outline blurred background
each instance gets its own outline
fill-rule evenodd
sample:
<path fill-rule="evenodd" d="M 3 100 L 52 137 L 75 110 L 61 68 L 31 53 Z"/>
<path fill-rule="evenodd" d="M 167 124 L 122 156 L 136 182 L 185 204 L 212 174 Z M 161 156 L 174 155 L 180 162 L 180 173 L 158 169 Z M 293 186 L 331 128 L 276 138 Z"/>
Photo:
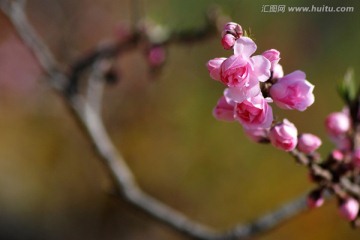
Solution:
<path fill-rule="evenodd" d="M 114 143 L 122 152 L 144 190 L 193 218 L 223 231 L 238 222 L 247 222 L 272 210 L 312 189 L 305 169 L 295 164 L 289 155 L 270 146 L 254 144 L 244 135 L 240 124 L 217 122 L 210 113 L 225 87 L 209 78 L 205 63 L 211 58 L 230 55 L 220 46 L 220 37 L 214 37 L 198 44 L 173 45 L 168 49 L 167 62 L 157 79 L 152 78 L 141 51 L 135 51 L 122 56 L 116 66 L 122 79 L 115 85 L 106 87 L 103 116 Z M 0 17 L 0 239 L 43 239 L 47 240 L 104 239 L 160 239 L 179 240 L 187 238 L 159 223 L 111 195 L 111 183 L 88 141 L 57 95 L 48 87 L 39 67 L 27 48 L 20 41 L 5 16 L 1 12 Z M 328 112 L 341 110 L 343 105 L 335 89 L 349 67 L 353 67 L 360 82 L 360 1 L 298 0 L 289 1 L 273 0 L 248 1 L 232 0 L 139 0 L 143 17 L 173 29 L 189 29 L 203 25 L 206 10 L 213 4 L 220 6 L 225 14 L 251 31 L 258 46 L 258 53 L 273 47 L 281 52 L 281 62 L 286 74 L 298 69 L 306 72 L 308 80 L 315 85 L 316 103 L 305 112 L 282 111 L 274 107 L 276 117 L 285 117 L 296 124 L 300 132 L 311 132 L 323 138 L 322 154 L 326 154 L 334 147 L 326 137 L 323 122 Z M 30 0 L 27 7 L 30 20 L 52 50 L 59 61 L 65 66 L 104 40 L 114 39 L 117 26 L 131 24 L 131 1 L 99 0 Z M 260 240 L 317 239 L 335 240 L 359 239 L 360 231 L 351 229 L 348 223 L 338 216 L 336 201 L 331 200 L 321 208 L 300 215 L 268 233 L 255 237 Z M 356 10 L 352 13 L 261 13 L 262 5 L 295 6 L 352 6 Z"/>

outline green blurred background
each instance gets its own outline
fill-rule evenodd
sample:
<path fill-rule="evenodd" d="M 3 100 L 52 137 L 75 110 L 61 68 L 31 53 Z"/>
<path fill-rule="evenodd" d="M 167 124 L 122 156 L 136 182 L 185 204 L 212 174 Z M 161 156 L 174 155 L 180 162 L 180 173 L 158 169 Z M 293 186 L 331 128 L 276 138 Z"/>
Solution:
<path fill-rule="evenodd" d="M 219 45 L 220 37 L 214 37 L 198 44 L 171 46 L 168 50 L 168 60 L 160 76 L 155 80 L 150 76 L 141 51 L 129 53 L 119 59 L 117 68 L 122 77 L 118 85 L 106 87 L 103 117 L 116 146 L 121 150 L 144 190 L 193 218 L 224 231 L 238 222 L 247 222 L 310 190 L 314 186 L 308 181 L 306 170 L 298 165 L 285 153 L 268 146 L 254 144 L 245 137 L 239 124 L 217 122 L 210 113 L 225 87 L 210 79 L 204 64 L 211 58 L 230 55 Z M 0 14 L 0 239 L 89 239 L 188 239 L 160 224 L 111 195 L 111 183 L 88 142 L 58 96 L 49 89 L 33 57 L 17 38 L 5 16 Z M 306 72 L 308 80 L 315 85 L 316 103 L 305 112 L 282 111 L 275 107 L 276 117 L 285 117 L 296 124 L 300 132 L 311 132 L 323 138 L 323 145 L 320 152 L 326 154 L 334 147 L 326 138 L 323 121 L 328 112 L 342 110 L 342 102 L 337 96 L 335 88 L 349 67 L 353 67 L 356 75 L 360 77 L 360 1 L 302 1 L 268 0 L 256 1 L 220 0 L 140 0 L 142 12 L 146 18 L 175 29 L 188 29 L 203 25 L 206 9 L 213 4 L 220 6 L 224 12 L 246 29 L 251 28 L 259 53 L 272 47 L 281 51 L 281 62 L 286 73 L 299 69 Z M 113 39 L 116 26 L 120 24 L 131 25 L 130 1 L 101 0 L 34 0 L 29 2 L 27 10 L 33 24 L 64 66 L 105 39 Z M 263 240 L 314 239 L 339 240 L 360 238 L 360 231 L 351 229 L 338 215 L 335 201 L 330 201 L 322 208 L 304 213 L 270 232 L 254 238 Z M 261 13 L 263 4 L 295 6 L 354 6 L 354 13 Z"/>

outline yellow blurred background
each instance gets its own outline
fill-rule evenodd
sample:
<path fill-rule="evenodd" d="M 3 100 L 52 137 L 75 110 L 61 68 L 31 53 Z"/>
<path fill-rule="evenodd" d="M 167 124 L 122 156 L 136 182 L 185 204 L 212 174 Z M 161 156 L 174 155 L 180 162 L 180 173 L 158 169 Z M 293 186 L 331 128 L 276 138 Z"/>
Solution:
<path fill-rule="evenodd" d="M 158 79 L 151 78 L 142 51 L 134 51 L 119 58 L 117 66 L 121 79 L 116 85 L 106 86 L 103 116 L 114 143 L 122 152 L 144 190 L 195 219 L 224 231 L 238 222 L 245 223 L 260 216 L 305 193 L 314 187 L 308 180 L 306 170 L 294 163 L 290 156 L 270 146 L 254 144 L 245 137 L 239 124 L 218 122 L 211 115 L 211 110 L 224 90 L 222 85 L 210 79 L 205 64 L 211 58 L 230 55 L 220 46 L 220 37 L 214 37 L 198 44 L 170 45 L 167 61 Z M 187 239 L 111 195 L 111 183 L 88 141 L 57 95 L 48 87 L 35 60 L 17 37 L 5 16 L 1 12 L 0 17 L 0 239 L 47 239 L 52 240 L 107 239 Z M 278 49 L 281 53 L 281 62 L 286 74 L 298 69 L 306 72 L 308 80 L 315 85 L 315 104 L 304 112 L 282 111 L 274 107 L 276 117 L 285 117 L 296 124 L 300 132 L 311 132 L 323 138 L 322 154 L 326 154 L 334 147 L 327 138 L 323 126 L 324 117 L 332 111 L 342 110 L 342 105 L 335 88 L 349 67 L 353 67 L 360 80 L 360 5 L 358 1 L 262 0 L 258 1 L 218 0 L 139 0 L 142 14 L 149 19 L 173 29 L 189 29 L 203 25 L 205 12 L 210 5 L 217 4 L 228 15 L 246 29 L 250 28 L 260 53 L 270 48 Z M 130 26 L 131 12 L 131 1 L 99 0 L 33 0 L 28 3 L 27 11 L 32 23 L 64 66 L 104 40 L 113 39 L 116 27 L 122 24 Z M 295 240 L 300 239 L 337 240 L 360 239 L 360 233 L 338 216 L 336 202 L 332 200 L 319 209 L 306 212 L 268 233 L 255 237 L 260 240 Z M 262 5 L 295 6 L 352 6 L 356 9 L 351 13 L 261 13 Z"/>

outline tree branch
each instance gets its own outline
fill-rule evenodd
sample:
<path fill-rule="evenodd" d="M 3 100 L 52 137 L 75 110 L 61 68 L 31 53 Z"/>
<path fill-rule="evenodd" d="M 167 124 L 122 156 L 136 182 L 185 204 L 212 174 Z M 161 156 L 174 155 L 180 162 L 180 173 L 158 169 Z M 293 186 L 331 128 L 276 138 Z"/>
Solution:
<path fill-rule="evenodd" d="M 352 182 L 345 176 L 334 176 L 333 171 L 329 170 L 317 163 L 313 162 L 309 157 L 295 149 L 295 150 L 289 152 L 300 165 L 307 167 L 316 178 L 319 178 L 314 180 L 321 185 L 325 186 L 331 190 L 336 194 L 340 196 L 345 197 L 348 193 L 354 196 L 360 200 L 360 186 Z"/>
<path fill-rule="evenodd" d="M 162 222 L 176 230 L 196 239 L 209 239 L 213 240 L 228 239 L 244 239 L 257 234 L 265 232 L 275 227 L 294 216 L 305 209 L 305 198 L 301 197 L 266 215 L 246 225 L 240 225 L 223 233 L 218 233 L 203 224 L 194 221 L 168 206 L 145 193 L 141 189 L 137 184 L 131 171 L 128 167 L 123 157 L 114 146 L 106 131 L 104 124 L 100 117 L 99 112 L 95 111 L 88 101 L 83 96 L 76 92 L 69 95 L 66 88 L 65 83 L 70 82 L 73 75 L 68 75 L 59 69 L 58 64 L 49 50 L 28 22 L 23 10 L 21 2 L 15 1 L 0 0 L 0 5 L 2 9 L 12 22 L 19 35 L 35 56 L 39 62 L 45 73 L 49 78 L 50 84 L 56 91 L 62 95 L 65 103 L 87 136 L 89 140 L 94 146 L 97 154 L 104 164 L 119 192 L 126 200 L 152 217 Z M 81 71 L 104 57 L 110 56 L 119 51 L 128 49 L 130 42 L 126 44 L 111 46 L 101 51 L 95 51 L 86 58 L 77 63 L 74 71 L 80 73 Z M 202 31 L 199 36 L 207 35 Z M 173 40 L 178 41 L 179 37 L 175 37 Z M 193 34 L 192 38 L 198 34 Z"/>

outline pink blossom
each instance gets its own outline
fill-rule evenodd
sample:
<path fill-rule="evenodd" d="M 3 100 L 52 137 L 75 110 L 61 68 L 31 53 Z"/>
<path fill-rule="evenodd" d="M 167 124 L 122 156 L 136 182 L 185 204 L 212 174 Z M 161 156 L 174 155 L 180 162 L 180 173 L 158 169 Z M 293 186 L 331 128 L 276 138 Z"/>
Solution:
<path fill-rule="evenodd" d="M 234 45 L 236 40 L 235 36 L 234 36 L 231 34 L 226 34 L 222 37 L 221 42 L 221 43 L 224 49 L 227 50 L 231 49 Z"/>
<path fill-rule="evenodd" d="M 247 99 L 242 102 L 235 105 L 235 118 L 246 128 L 269 128 L 273 120 L 273 116 L 272 109 L 261 94 Z"/>
<path fill-rule="evenodd" d="M 152 47 L 149 51 L 148 55 L 148 59 L 150 66 L 155 67 L 161 66 L 164 62 L 166 57 L 165 49 L 163 47 L 157 46 L 156 47 Z"/>
<path fill-rule="evenodd" d="M 305 134 L 301 134 L 298 139 L 298 143 L 297 148 L 302 152 L 306 154 L 312 153 L 313 152 L 317 149 L 319 148 L 322 143 L 321 139 L 318 137 L 312 134 L 307 133 Z"/>
<path fill-rule="evenodd" d="M 347 198 L 349 199 L 344 200 L 344 202 L 340 205 L 339 210 L 340 215 L 344 218 L 349 221 L 351 221 L 355 220 L 358 214 L 359 210 L 359 205 L 358 201 L 352 198 Z"/>
<path fill-rule="evenodd" d="M 276 147 L 282 150 L 287 151 L 291 151 L 296 147 L 297 143 L 297 136 L 298 132 L 297 129 L 294 124 L 293 124 L 286 119 L 284 119 L 283 122 L 276 125 L 270 129 L 269 137 L 272 144 Z"/>
<path fill-rule="evenodd" d="M 289 74 L 284 77 L 279 79 L 270 89 L 270 94 L 274 101 L 280 108 L 287 109 L 295 109 L 300 111 L 304 111 L 308 107 L 313 104 L 314 100 L 314 96 L 312 92 L 313 92 L 314 86 L 308 82 L 305 78 L 305 73 L 301 71 L 295 71 Z"/>
<path fill-rule="evenodd" d="M 216 58 L 211 60 L 207 63 L 207 67 L 212 78 L 221 82 L 228 86 L 224 93 L 226 97 L 236 102 L 240 103 L 246 99 L 257 95 L 261 92 L 259 82 L 264 82 L 270 78 L 270 62 L 264 57 L 260 55 L 250 57 L 256 50 L 257 46 L 249 37 L 241 37 L 234 43 L 234 54 L 228 58 Z"/>
<path fill-rule="evenodd" d="M 326 129 L 330 136 L 337 137 L 346 133 L 350 129 L 351 125 L 350 119 L 348 115 L 342 112 L 334 112 L 327 116 L 326 120 L 325 121 L 325 125 Z"/>
<path fill-rule="evenodd" d="M 256 50 L 256 45 L 249 37 L 241 37 L 236 42 L 234 46 L 234 55 L 226 59 L 221 65 L 221 69 L 220 74 L 222 82 L 229 87 L 225 92 L 225 96 L 239 103 L 248 98 L 258 95 L 260 91 L 259 81 L 264 82 L 270 78 L 270 62 L 266 58 L 261 55 L 250 57 Z"/>
<path fill-rule="evenodd" d="M 273 71 L 275 67 L 278 63 L 280 59 L 280 52 L 278 50 L 274 49 L 269 49 L 271 50 L 268 50 L 262 53 L 262 57 L 263 56 L 269 60 L 271 64 L 271 70 Z"/>
<path fill-rule="evenodd" d="M 235 120 L 234 115 L 234 104 L 228 102 L 224 96 L 223 96 L 218 100 L 217 104 L 213 110 L 213 115 L 217 120 L 228 121 L 233 121 Z"/>
<path fill-rule="evenodd" d="M 237 39 L 242 36 L 243 33 L 242 28 L 239 24 L 232 22 L 228 22 L 224 27 L 222 34 L 222 38 L 223 37 L 227 34 L 231 34 Z"/>
<path fill-rule="evenodd" d="M 324 204 L 325 200 L 324 199 L 321 195 L 321 192 L 317 191 L 314 191 L 310 193 L 307 198 L 307 206 L 311 209 L 320 207 Z"/>
<path fill-rule="evenodd" d="M 359 168 L 360 166 L 360 149 L 358 148 L 359 149 L 355 149 L 354 153 L 353 151 L 352 161 L 353 165 Z"/>
<path fill-rule="evenodd" d="M 255 59 L 256 63 L 253 61 L 249 61 L 251 60 L 250 56 L 256 51 L 256 45 L 250 38 L 244 37 L 240 37 L 236 42 L 234 48 L 234 55 L 225 60 L 221 66 L 221 81 L 230 87 L 242 87 L 250 84 L 250 77 L 251 73 L 255 70 L 255 64 L 260 65 L 268 65 L 269 68 L 269 61 L 263 57 Z M 264 70 L 259 68 L 259 72 L 262 71 L 261 74 L 269 77 L 270 75 L 269 69 Z M 266 81 L 265 77 L 262 81 Z"/>
<path fill-rule="evenodd" d="M 220 76 L 220 70 L 221 65 L 224 61 L 227 58 L 215 58 L 213 59 L 208 61 L 207 63 L 207 67 L 210 74 L 210 77 L 215 80 L 220 81 L 221 77 Z"/>
<path fill-rule="evenodd" d="M 328 115 L 326 119 L 325 120 L 325 126 L 326 130 L 330 136 L 330 138 L 336 145 L 336 146 L 339 150 L 346 151 L 350 150 L 352 146 L 352 142 L 346 134 L 350 129 L 351 127 L 351 122 L 350 118 L 348 114 L 348 111 L 349 110 L 345 109 L 341 112 L 334 112 Z"/>
<path fill-rule="evenodd" d="M 250 129 L 244 128 L 245 133 L 249 138 L 255 142 L 261 143 L 264 142 L 268 142 L 269 140 L 268 138 L 269 128 L 248 128 Z"/>
<path fill-rule="evenodd" d="M 278 79 L 283 77 L 284 75 L 283 69 L 281 65 L 280 64 L 276 64 L 272 70 L 272 79 Z"/>

